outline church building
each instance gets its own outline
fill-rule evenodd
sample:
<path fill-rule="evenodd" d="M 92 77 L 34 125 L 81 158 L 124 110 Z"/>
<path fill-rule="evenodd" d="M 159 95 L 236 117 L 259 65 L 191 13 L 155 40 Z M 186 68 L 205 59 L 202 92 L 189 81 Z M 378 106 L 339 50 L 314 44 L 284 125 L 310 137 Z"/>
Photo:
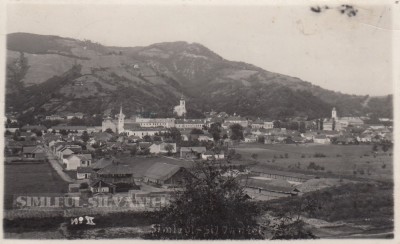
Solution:
<path fill-rule="evenodd" d="M 187 113 L 185 105 L 185 101 L 183 97 L 183 95 L 180 100 L 180 104 L 179 105 L 174 107 L 174 114 L 175 114 L 180 117 L 182 117 Z"/>
<path fill-rule="evenodd" d="M 109 116 L 103 120 L 102 125 L 102 131 L 109 129 L 118 134 L 123 133 L 130 135 L 136 135 L 136 132 L 141 131 L 146 131 L 146 135 L 150 135 L 161 131 L 167 131 L 165 130 L 160 130 L 160 128 L 170 128 L 175 127 L 175 118 L 150 118 L 132 117 L 128 119 L 125 119 L 125 116 L 122 111 L 122 105 L 119 113 L 116 117 L 116 119 L 113 119 Z M 154 133 L 151 131 L 155 131 Z"/>
<path fill-rule="evenodd" d="M 334 130 L 339 131 L 349 126 L 359 126 L 364 124 L 364 121 L 362 120 L 358 117 L 339 117 L 338 118 L 337 113 L 335 106 L 332 110 L 332 114 L 331 118 L 327 119 L 324 120 L 323 125 L 323 130 L 327 131 L 331 131 Z"/>
<path fill-rule="evenodd" d="M 113 119 L 109 116 L 105 119 L 103 120 L 102 125 L 102 130 L 103 132 L 107 130 L 108 129 L 110 129 L 118 134 L 124 132 L 124 126 L 125 120 L 124 122 L 125 116 L 122 112 L 122 105 L 120 108 L 120 112 L 117 117 L 117 119 Z"/>

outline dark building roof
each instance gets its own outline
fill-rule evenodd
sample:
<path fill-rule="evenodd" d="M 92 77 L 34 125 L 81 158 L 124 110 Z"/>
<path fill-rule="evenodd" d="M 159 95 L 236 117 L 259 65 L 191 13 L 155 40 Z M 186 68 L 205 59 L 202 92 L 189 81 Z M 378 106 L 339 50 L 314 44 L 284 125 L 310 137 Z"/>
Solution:
<path fill-rule="evenodd" d="M 108 157 L 104 157 L 106 158 L 102 158 L 99 160 L 95 162 L 97 163 L 92 164 L 91 167 L 93 169 L 101 169 L 111 164 L 112 164 L 112 163 L 115 159 L 116 158 Z"/>
<path fill-rule="evenodd" d="M 134 174 L 134 166 L 129 164 L 123 164 L 114 161 L 114 162 L 108 165 L 101 169 L 97 172 L 100 175 L 109 174 L 113 175 L 120 174 Z"/>
<path fill-rule="evenodd" d="M 93 169 L 89 167 L 78 167 L 77 169 L 77 173 L 93 173 Z"/>
<path fill-rule="evenodd" d="M 146 177 L 151 179 L 162 180 L 166 180 L 173 176 L 176 173 L 181 169 L 181 167 L 177 165 L 175 165 L 164 163 L 156 163 L 146 171 L 145 176 Z"/>
<path fill-rule="evenodd" d="M 32 153 L 37 149 L 42 149 L 41 147 L 35 146 L 30 146 L 26 147 L 23 147 L 23 153 Z"/>
<path fill-rule="evenodd" d="M 114 185 L 109 183 L 107 183 L 101 180 L 99 180 L 94 182 L 89 186 L 94 187 L 100 187 L 101 184 L 101 187 L 114 187 Z"/>
<path fill-rule="evenodd" d="M 124 129 L 127 130 L 137 130 L 141 128 L 140 125 L 140 123 L 125 123 L 124 125 Z"/>

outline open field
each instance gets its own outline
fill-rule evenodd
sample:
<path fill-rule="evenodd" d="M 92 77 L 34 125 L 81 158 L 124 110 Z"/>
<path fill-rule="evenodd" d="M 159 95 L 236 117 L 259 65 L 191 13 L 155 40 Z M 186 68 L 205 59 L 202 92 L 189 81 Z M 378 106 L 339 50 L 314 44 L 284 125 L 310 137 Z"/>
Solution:
<path fill-rule="evenodd" d="M 378 238 L 393 238 L 394 220 L 394 208 L 393 187 L 393 183 L 367 183 L 350 183 L 340 186 L 332 187 L 308 193 L 296 198 L 286 198 L 278 199 L 265 203 L 259 203 L 265 205 L 271 215 L 277 215 L 277 213 L 283 213 L 292 211 L 302 204 L 308 204 L 315 207 L 305 208 L 301 211 L 302 218 L 306 223 L 312 227 L 312 232 L 321 238 L 341 238 L 345 237 L 352 238 L 363 238 L 367 237 Z M 312 202 L 308 202 L 307 199 L 312 199 Z"/>
<path fill-rule="evenodd" d="M 353 175 L 361 178 L 365 178 L 377 180 L 389 180 L 393 179 L 393 159 L 390 152 L 378 152 L 376 156 L 372 153 L 372 145 L 326 145 L 306 144 L 302 145 L 284 144 L 271 145 L 257 144 L 242 144 L 235 148 L 236 152 L 241 154 L 243 159 L 251 159 L 252 154 L 257 154 L 256 159 L 260 165 L 268 165 L 282 168 L 288 171 L 306 171 L 310 173 L 321 172 L 329 172 L 340 175 L 349 176 Z M 318 170 L 308 168 L 311 162 L 320 167 Z M 315 157 L 315 153 L 323 154 L 326 157 Z"/>
<path fill-rule="evenodd" d="M 8 164 L 4 166 L 5 170 L 4 174 L 5 176 L 5 208 L 10 208 L 12 204 L 13 195 L 17 194 L 30 193 L 61 193 L 66 192 L 68 188 L 67 183 L 62 180 L 58 175 L 51 167 L 48 163 L 44 163 L 40 164 Z"/>

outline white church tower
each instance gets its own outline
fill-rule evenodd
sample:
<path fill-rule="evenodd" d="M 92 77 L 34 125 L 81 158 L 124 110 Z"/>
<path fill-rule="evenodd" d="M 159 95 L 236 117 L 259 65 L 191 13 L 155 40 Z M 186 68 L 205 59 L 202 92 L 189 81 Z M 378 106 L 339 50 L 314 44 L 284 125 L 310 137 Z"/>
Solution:
<path fill-rule="evenodd" d="M 187 113 L 185 105 L 185 101 L 183 97 L 184 96 L 181 96 L 180 103 L 179 105 L 174 107 L 174 113 L 181 117 L 185 115 Z"/>
<path fill-rule="evenodd" d="M 332 119 L 338 120 L 337 119 L 337 112 L 335 106 L 332 110 Z"/>
<path fill-rule="evenodd" d="M 118 116 L 118 120 L 117 133 L 119 134 L 124 132 L 124 120 L 125 116 L 122 112 L 122 106 L 121 104 L 120 111 L 120 112 Z"/>

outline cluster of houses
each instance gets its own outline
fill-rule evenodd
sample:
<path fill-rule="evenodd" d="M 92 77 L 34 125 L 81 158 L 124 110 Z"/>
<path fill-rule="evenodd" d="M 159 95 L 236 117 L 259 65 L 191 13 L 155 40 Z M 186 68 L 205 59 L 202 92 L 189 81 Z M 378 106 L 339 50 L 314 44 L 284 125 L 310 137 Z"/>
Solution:
<path fill-rule="evenodd" d="M 171 118 L 143 118 L 138 116 L 134 116 L 128 119 L 126 119 L 121 106 L 120 111 L 116 118 L 106 117 L 102 123 L 102 131 L 110 130 L 119 134 L 124 133 L 130 136 L 131 135 L 137 136 L 141 138 L 146 135 L 153 136 L 153 135 L 166 132 L 168 128 L 172 128 L 174 127 L 182 131 L 194 129 L 202 129 L 210 127 L 214 123 L 220 123 L 222 128 L 226 130 L 230 128 L 231 125 L 238 124 L 245 128 L 249 127 L 254 128 L 261 128 L 268 129 L 273 128 L 273 121 L 264 121 L 260 119 L 253 122 L 244 117 L 238 116 L 235 113 L 233 116 L 229 116 L 224 112 L 219 113 L 213 112 L 206 114 L 206 118 L 202 119 L 191 119 L 183 118 L 179 119 Z"/>
<path fill-rule="evenodd" d="M 139 191 L 144 194 L 176 188 L 190 173 L 190 169 L 195 160 L 220 160 L 221 164 L 227 158 L 223 150 L 212 150 L 205 146 L 183 146 L 166 136 L 172 127 L 180 131 L 181 141 L 195 141 L 209 143 L 214 142 L 214 138 L 207 130 L 213 123 L 219 123 L 221 134 L 226 134 L 227 138 L 220 139 L 224 145 L 233 143 L 229 137 L 231 125 L 238 124 L 243 127 L 243 139 L 240 143 L 263 143 L 267 144 L 282 143 L 353 144 L 358 143 L 375 143 L 383 140 L 393 142 L 393 128 L 381 125 L 365 125 L 360 118 L 348 117 L 338 117 L 335 108 L 332 112 L 332 118 L 324 120 L 324 128 L 307 129 L 302 132 L 283 128 L 275 128 L 272 120 L 257 119 L 253 121 L 235 114 L 231 116 L 224 112 L 208 112 L 205 119 L 185 119 L 186 109 L 183 97 L 179 105 L 174 108 L 174 113 L 184 118 L 143 118 L 138 116 L 126 119 L 121 107 L 118 115 L 114 118 L 107 116 L 103 121 L 101 126 L 74 126 L 61 124 L 47 128 L 42 125 L 25 125 L 19 128 L 6 127 L 6 155 L 21 155 L 21 160 L 44 161 L 47 157 L 46 152 L 51 153 L 65 171 L 75 174 L 76 182 L 70 185 L 69 190 L 70 194 L 80 194 L 83 190 L 95 193 L 113 194 Z M 296 186 L 312 178 L 311 176 L 293 173 L 274 171 L 263 168 L 252 168 L 248 176 L 240 176 L 246 192 L 250 198 L 266 200 L 282 197 L 299 195 L 301 193 Z M 46 120 L 68 120 L 74 118 L 84 118 L 83 113 L 67 113 L 47 116 Z M 88 187 L 81 187 L 84 182 Z"/>
<path fill-rule="evenodd" d="M 252 143 L 259 142 L 267 144 L 271 144 L 284 143 L 289 144 L 294 143 L 298 144 L 303 143 L 330 144 L 340 144 L 344 145 L 348 144 L 371 143 L 379 143 L 383 141 L 393 142 L 393 132 L 392 128 L 381 125 L 362 125 L 354 127 L 348 128 L 339 131 L 319 130 L 303 132 L 303 133 L 293 130 L 288 130 L 284 128 L 262 129 L 245 129 L 243 143 Z"/>
<path fill-rule="evenodd" d="M 124 158 L 116 158 L 108 155 L 98 160 L 91 165 L 78 167 L 76 171 L 77 173 L 77 182 L 74 186 L 78 187 L 85 181 L 92 193 L 125 193 L 136 190 L 158 191 L 161 189 L 165 190 L 178 187 L 181 182 L 190 174 L 189 169 L 189 165 L 183 163 L 172 159 L 156 157 Z"/>
<path fill-rule="evenodd" d="M 261 142 L 266 144 L 283 143 L 299 143 L 336 144 L 340 144 L 344 145 L 348 144 L 369 143 L 379 143 L 383 141 L 393 142 L 393 127 L 380 124 L 365 124 L 361 118 L 357 117 L 338 117 L 335 107 L 332 111 L 332 118 L 324 119 L 322 128 L 313 129 L 302 132 L 295 130 L 291 130 L 283 128 L 256 128 L 252 126 L 251 128 L 246 128 L 244 132 L 244 142 L 247 143 Z"/>
<path fill-rule="evenodd" d="M 105 132 L 93 132 L 89 134 L 89 138 L 85 145 L 80 136 L 74 133 L 64 135 L 59 132 L 53 133 L 43 131 L 43 135 L 32 141 L 19 141 L 22 145 L 22 150 L 24 157 L 32 159 L 39 158 L 46 158 L 45 150 L 51 153 L 63 167 L 65 171 L 75 173 L 76 182 L 69 185 L 69 193 L 74 194 L 80 194 L 85 191 L 89 191 L 94 194 L 132 194 L 132 192 L 139 192 L 144 195 L 162 191 L 166 192 L 177 187 L 188 175 L 195 160 L 207 160 L 214 159 L 223 161 L 225 157 L 224 151 L 216 152 L 201 146 L 193 147 L 177 147 L 175 143 L 157 142 L 129 141 L 133 136 L 119 135 L 115 142 L 113 134 Z M 271 199 L 299 194 L 292 186 L 281 187 L 255 178 L 250 178 L 247 182 L 240 182 L 245 185 L 248 196 L 255 199 Z M 108 154 L 96 158 L 92 156 L 93 149 L 90 144 L 103 144 L 110 147 L 117 145 L 122 146 L 132 144 L 149 150 L 150 154 L 160 155 L 161 154 L 176 153 L 176 157 L 144 156 L 132 157 L 126 154 L 120 154 L 116 156 Z M 87 183 L 87 188 L 82 188 L 82 183 Z M 262 173 L 256 171 L 256 176 Z M 13 141 L 10 136 L 8 141 Z M 36 130 L 39 128 L 30 128 Z"/>

